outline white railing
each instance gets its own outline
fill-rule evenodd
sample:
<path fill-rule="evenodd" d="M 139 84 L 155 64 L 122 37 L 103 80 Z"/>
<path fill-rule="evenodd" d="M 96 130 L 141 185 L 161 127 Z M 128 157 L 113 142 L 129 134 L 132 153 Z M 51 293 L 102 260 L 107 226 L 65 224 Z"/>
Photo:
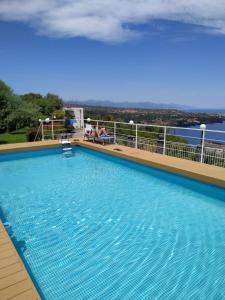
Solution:
<path fill-rule="evenodd" d="M 65 124 L 65 120 L 63 119 L 52 119 L 47 122 L 45 120 L 41 120 L 39 126 L 37 130 L 36 135 L 34 140 L 43 140 L 41 141 L 52 139 L 52 140 L 59 139 L 62 134 L 69 133 L 74 138 L 77 133 L 78 132 L 82 132 L 81 136 L 83 136 L 83 126 L 85 125 L 81 125 L 80 128 L 73 128 L 73 126 L 70 126 L 70 130 Z"/>
<path fill-rule="evenodd" d="M 96 120 L 90 120 L 88 119 L 84 121 L 94 126 L 92 127 L 105 127 L 109 134 L 114 137 L 114 143 L 161 154 L 200 162 L 202 163 L 225 167 L 225 131 L 211 130 L 196 128 L 180 127 L 166 126 L 151 124 L 143 124 Z M 43 139 L 47 138 L 52 139 L 57 139 L 59 135 L 65 131 L 64 120 L 54 120 L 49 124 L 42 124 L 39 130 Z M 79 134 L 83 135 L 82 132 L 83 128 L 81 128 Z M 73 133 L 75 138 L 77 133 Z"/>
<path fill-rule="evenodd" d="M 128 123 L 98 120 L 91 120 L 90 123 L 94 126 L 104 126 L 110 134 L 114 136 L 114 143 L 124 145 L 131 147 L 161 154 L 200 162 L 202 163 L 215 165 L 225 167 L 225 131 L 211 130 L 197 128 L 179 127 L 168 126 L 148 124 L 132 124 Z"/>

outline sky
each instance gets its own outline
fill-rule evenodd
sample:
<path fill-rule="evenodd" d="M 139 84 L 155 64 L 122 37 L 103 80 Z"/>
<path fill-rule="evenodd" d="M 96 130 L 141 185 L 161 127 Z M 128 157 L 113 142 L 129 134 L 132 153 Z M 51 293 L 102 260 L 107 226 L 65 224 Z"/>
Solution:
<path fill-rule="evenodd" d="M 225 108 L 225 1 L 192 0 L 78 0 L 0 0 L 0 79 L 4 81 L 14 89 L 15 93 L 21 94 L 31 92 L 45 93 L 50 92 L 58 94 L 65 100 L 85 100 L 89 99 L 138 102 L 149 101 L 157 103 L 172 103 L 203 108 Z"/>

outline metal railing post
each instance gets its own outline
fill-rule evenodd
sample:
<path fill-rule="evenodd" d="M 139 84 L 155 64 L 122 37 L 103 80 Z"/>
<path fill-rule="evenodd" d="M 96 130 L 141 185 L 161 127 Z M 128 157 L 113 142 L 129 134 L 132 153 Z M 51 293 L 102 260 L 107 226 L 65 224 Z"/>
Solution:
<path fill-rule="evenodd" d="M 225 135 L 225 130 L 208 130 L 204 124 L 201 124 L 200 128 L 191 128 L 170 126 L 150 124 L 137 124 L 133 121 L 129 122 L 120 122 L 97 120 L 92 120 L 96 125 L 103 124 L 107 125 L 111 123 L 111 133 L 114 137 L 115 143 L 119 142 L 130 147 L 143 149 L 148 151 L 155 152 L 155 148 L 160 146 L 160 154 L 197 161 L 208 164 L 216 165 L 224 167 L 225 159 L 225 147 L 224 149 L 225 140 L 223 137 L 219 138 L 208 138 L 207 133 L 221 134 Z M 44 134 L 45 126 L 44 128 L 45 120 L 43 123 L 39 120 L 40 124 L 39 129 L 39 136 L 42 129 L 42 140 L 45 139 Z M 125 126 L 120 129 L 120 124 Z M 88 118 L 86 122 L 90 122 L 90 118 Z M 147 129 L 151 127 L 151 131 Z M 202 136 L 198 136 L 200 132 Z M 155 127 L 157 130 L 153 131 Z M 169 137 L 175 137 L 173 138 L 169 139 Z"/>
<path fill-rule="evenodd" d="M 114 143 L 116 143 L 116 123 L 114 121 Z"/>
<path fill-rule="evenodd" d="M 41 123 L 42 137 L 42 141 L 44 141 L 44 133 L 43 120 Z"/>
<path fill-rule="evenodd" d="M 136 125 L 136 132 L 135 145 L 136 150 L 138 147 L 138 137 L 137 124 Z"/>
<path fill-rule="evenodd" d="M 200 162 L 203 163 L 204 161 L 204 151 L 205 137 L 205 129 L 202 130 L 201 145 L 201 157 Z"/>
<path fill-rule="evenodd" d="M 52 140 L 54 140 L 54 129 L 53 118 L 51 121 L 51 126 L 52 136 Z"/>
<path fill-rule="evenodd" d="M 165 125 L 164 129 L 164 133 L 163 146 L 163 155 L 167 154 L 166 153 L 166 129 L 167 129 Z"/>

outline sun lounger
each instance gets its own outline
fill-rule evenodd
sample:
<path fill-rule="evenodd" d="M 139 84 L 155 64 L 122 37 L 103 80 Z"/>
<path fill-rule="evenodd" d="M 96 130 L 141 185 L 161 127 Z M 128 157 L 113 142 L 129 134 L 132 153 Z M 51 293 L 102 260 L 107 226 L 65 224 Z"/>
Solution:
<path fill-rule="evenodd" d="M 109 144 L 114 142 L 114 137 L 107 134 L 104 134 L 97 136 L 97 134 L 95 130 L 91 124 L 86 124 L 84 134 L 84 139 L 87 139 L 89 141 L 98 142 L 103 144 L 104 146 L 107 142 Z"/>
<path fill-rule="evenodd" d="M 114 137 L 109 135 L 102 135 L 98 137 L 95 137 L 94 140 L 95 142 L 99 142 L 103 144 L 103 145 L 108 144 L 110 144 L 114 142 Z"/>
<path fill-rule="evenodd" d="M 89 142 L 90 140 L 94 142 L 95 131 L 91 124 L 86 124 L 84 132 L 84 141 L 86 138 Z"/>

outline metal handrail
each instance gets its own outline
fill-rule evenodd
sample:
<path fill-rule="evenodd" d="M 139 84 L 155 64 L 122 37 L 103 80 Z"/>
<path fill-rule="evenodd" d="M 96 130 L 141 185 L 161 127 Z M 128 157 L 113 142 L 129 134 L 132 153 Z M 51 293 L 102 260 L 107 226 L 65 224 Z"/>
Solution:
<path fill-rule="evenodd" d="M 139 149 L 145 149 L 149 151 L 158 152 L 164 155 L 170 155 L 188 159 L 197 160 L 203 163 L 208 163 L 225 167 L 225 135 L 225 131 L 196 128 L 179 127 L 163 125 L 134 123 L 116 121 L 94 120 L 85 119 L 85 123 L 89 122 L 94 126 L 105 124 L 106 127 L 114 137 L 114 142 L 117 143 L 127 145 Z M 50 138 L 54 139 L 62 128 L 58 128 L 60 122 L 64 122 L 64 120 L 53 120 L 52 119 L 48 129 L 43 122 L 39 126 L 37 135 L 41 131 L 43 141 L 44 137 L 44 134 L 48 132 L 52 134 Z M 188 145 L 184 142 L 177 140 L 176 141 L 168 140 L 172 137 L 181 137 L 185 139 L 189 139 Z M 224 135 L 224 141 L 222 137 L 213 139 L 212 135 L 214 133 L 220 134 Z M 199 132 L 199 136 L 192 136 L 187 132 Z M 187 130 L 182 135 L 181 130 Z M 160 132 L 153 129 L 155 128 L 160 129 Z M 151 128 L 154 130 L 150 131 L 146 128 Z M 207 135 L 208 133 L 212 134 L 209 137 Z M 214 144 L 212 143 L 218 143 L 218 146 Z M 84 130 L 84 126 L 80 129 Z M 142 136 L 144 132 L 146 136 Z"/>
<path fill-rule="evenodd" d="M 94 122 L 111 123 L 122 124 L 132 126 L 136 126 L 134 125 L 141 126 L 150 127 L 167 128 L 183 130 L 190 130 L 197 131 L 201 132 L 203 130 L 199 128 L 197 128 L 181 127 L 173 126 L 163 125 L 151 124 L 133 123 L 132 125 L 128 122 L 112 121 L 101 120 L 95 119 L 91 119 L 90 122 Z M 219 130 L 203 129 L 208 132 L 220 133 L 225 134 L 225 131 Z M 88 119 L 84 119 L 84 121 L 88 122 Z"/>

